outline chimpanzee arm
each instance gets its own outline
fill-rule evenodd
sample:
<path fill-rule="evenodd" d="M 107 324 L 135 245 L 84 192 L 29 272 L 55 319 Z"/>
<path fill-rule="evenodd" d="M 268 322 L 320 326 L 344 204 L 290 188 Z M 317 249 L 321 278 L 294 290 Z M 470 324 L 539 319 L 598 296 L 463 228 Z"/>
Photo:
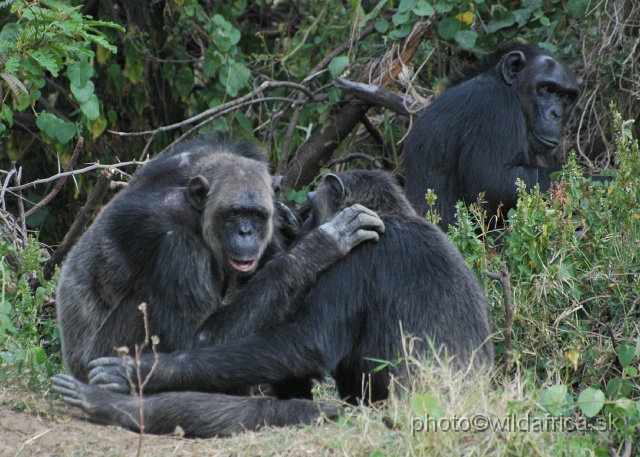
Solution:
<path fill-rule="evenodd" d="M 315 311 L 305 316 L 297 316 L 295 322 L 224 344 L 176 352 L 141 356 L 142 379 L 146 378 L 154 363 L 155 367 L 145 386 L 145 392 L 166 390 L 236 391 L 243 388 L 261 383 L 273 383 L 287 379 L 311 377 L 318 374 L 332 371 L 353 346 L 356 333 L 352 330 L 355 321 L 348 316 L 358 312 L 354 309 L 339 309 L 332 307 L 319 311 Z M 90 384 L 100 385 L 116 392 L 129 392 L 130 388 L 127 376 L 128 369 L 130 379 L 135 379 L 133 360 L 125 368 L 121 359 L 110 357 L 97 359 L 91 363 Z"/>
<path fill-rule="evenodd" d="M 82 409 L 95 421 L 123 426 L 139 432 L 140 426 L 140 409 L 144 412 L 144 432 L 156 434 L 171 434 L 180 426 L 187 437 L 201 437 L 226 436 L 248 430 L 255 430 L 265 426 L 281 426 L 301 424 L 313 424 L 324 415 L 330 418 L 336 418 L 340 412 L 340 408 L 336 406 L 316 403 L 309 400 L 281 400 L 266 396 L 244 397 L 194 392 L 171 392 L 144 397 L 142 401 L 137 397 L 113 393 L 101 388 L 87 385 L 67 375 L 59 375 L 52 378 L 53 390 L 62 395 L 65 402 Z"/>
<path fill-rule="evenodd" d="M 321 226 L 301 239 L 286 253 L 270 261 L 253 276 L 248 283 L 238 291 L 232 302 L 208 319 L 202 327 L 207 333 L 207 345 L 232 341 L 282 323 L 298 303 L 293 299 L 315 282 L 317 275 L 339 259 L 343 257 L 355 246 L 364 240 L 378 240 L 378 233 L 384 232 L 384 225 L 377 215 L 360 205 L 355 205 L 342 211 L 331 221 Z"/>

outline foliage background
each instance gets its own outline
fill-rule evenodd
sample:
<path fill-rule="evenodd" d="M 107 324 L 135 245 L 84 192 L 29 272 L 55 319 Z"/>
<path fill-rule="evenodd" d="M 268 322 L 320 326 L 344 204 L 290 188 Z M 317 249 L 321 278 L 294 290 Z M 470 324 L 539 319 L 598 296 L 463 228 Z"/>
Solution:
<path fill-rule="evenodd" d="M 504 375 L 496 375 L 503 396 L 510 399 L 501 411 L 549 411 L 560 414 L 610 415 L 617 425 L 610 435 L 592 437 L 584 444 L 595 452 L 634 439 L 638 417 L 637 305 L 640 296 L 639 159 L 633 140 L 638 127 L 622 119 L 637 119 L 640 111 L 640 2 L 623 0 L 536 0 L 266 1 L 250 0 L 32 1 L 0 1 L 0 173 L 3 238 L 0 253 L 3 281 L 0 299 L 0 349 L 6 378 L 30 372 L 34 390 L 61 365 L 54 309 L 55 276 L 46 282 L 38 273 L 49 252 L 60 243 L 97 182 L 97 172 L 77 174 L 62 187 L 53 200 L 24 221 L 37 242 L 19 243 L 20 199 L 28 210 L 54 189 L 55 181 L 16 192 L 7 191 L 19 176 L 22 184 L 88 163 L 114 164 L 152 157 L 191 129 L 192 125 L 141 136 L 118 136 L 108 132 L 143 132 L 168 126 L 251 93 L 267 81 L 300 84 L 263 91 L 255 100 L 210 120 L 196 132 L 245 138 L 268 152 L 274 172 L 285 173 L 288 197 L 297 203 L 304 201 L 308 187 L 326 170 L 354 167 L 383 167 L 402 179 L 402 146 L 413 116 L 440 91 L 448 78 L 510 38 L 536 42 L 569 64 L 584 83 L 584 91 L 567 134 L 565 152 L 574 149 L 562 185 L 547 194 L 523 189 L 519 207 L 502 234 L 477 237 L 478 232 L 488 232 L 477 207 L 461 208 L 460 220 L 449 232 L 484 285 L 490 301 L 498 355 L 504 354 L 503 295 L 499 285 L 488 280 L 483 271 L 509 270 L 515 311 L 513 356 Z M 391 65 L 387 51 L 408 37 L 418 22 L 428 26 L 414 55 L 385 86 L 412 101 L 408 114 L 373 105 L 339 144 L 310 169 L 309 179 L 291 179 L 290 165 L 355 102 L 332 83 L 335 76 L 379 85 L 375 69 Z M 404 404 L 405 414 L 457 410 L 460 406 L 442 397 L 421 401 L 437 380 L 430 379 L 416 386 L 416 400 Z M 542 445 L 510 436 L 505 445 L 521 452 L 529 445 L 567 449 L 584 438 L 573 434 L 564 440 L 544 435 Z M 610 185 L 590 187 L 579 174 L 580 167 L 613 168 Z M 85 141 L 79 160 L 72 158 L 77 137 Z M 506 394 L 519 382 L 528 387 L 514 396 Z M 497 454 L 501 444 L 487 443 Z M 576 237 L 576 226 L 585 232 Z"/>

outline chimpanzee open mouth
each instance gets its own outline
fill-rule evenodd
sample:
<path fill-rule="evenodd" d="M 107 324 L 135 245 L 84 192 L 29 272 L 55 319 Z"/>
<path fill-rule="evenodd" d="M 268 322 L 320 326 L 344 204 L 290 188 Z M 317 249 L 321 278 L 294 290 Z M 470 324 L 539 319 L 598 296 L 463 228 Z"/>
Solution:
<path fill-rule="evenodd" d="M 257 263 L 257 259 L 245 260 L 240 260 L 229 258 L 228 257 L 228 261 L 232 268 L 238 271 L 243 272 L 248 272 L 254 269 Z"/>

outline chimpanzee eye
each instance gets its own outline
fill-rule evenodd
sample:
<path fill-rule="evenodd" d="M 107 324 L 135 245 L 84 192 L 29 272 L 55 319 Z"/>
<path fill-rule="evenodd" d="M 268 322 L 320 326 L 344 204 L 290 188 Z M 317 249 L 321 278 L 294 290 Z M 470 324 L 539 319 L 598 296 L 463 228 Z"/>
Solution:
<path fill-rule="evenodd" d="M 552 85 L 547 84 L 540 87 L 540 93 L 543 95 L 548 95 L 554 93 L 555 91 Z"/>

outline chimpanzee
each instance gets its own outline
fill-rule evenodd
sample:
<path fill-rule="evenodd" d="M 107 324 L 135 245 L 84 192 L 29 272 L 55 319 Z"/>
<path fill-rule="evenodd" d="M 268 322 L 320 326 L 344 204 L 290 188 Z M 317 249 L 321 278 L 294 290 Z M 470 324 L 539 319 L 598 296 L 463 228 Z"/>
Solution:
<path fill-rule="evenodd" d="M 160 338 L 157 350 L 168 352 L 196 347 L 201 341 L 220 342 L 252 334 L 286 319 L 296 301 L 292 299 L 315 281 L 317 274 L 362 241 L 376 238 L 384 229 L 382 222 L 375 214 L 359 205 L 347 209 L 287 250 L 290 214 L 275 196 L 266 163 L 259 152 L 245 144 L 228 141 L 199 141 L 154 159 L 136 173 L 127 188 L 109 203 L 70 253 L 63 267 L 57 293 L 57 308 L 65 365 L 80 380 L 88 380 L 88 362 L 95 358 L 114 355 L 116 347 L 143 343 L 145 333 L 143 316 L 137 309 L 142 302 L 147 303 L 148 330 Z M 318 415 L 318 405 L 310 404 L 314 412 Z M 206 333 L 200 328 L 208 320 Z"/>
<path fill-rule="evenodd" d="M 313 213 L 304 230 L 310 233 L 351 205 L 359 203 L 376 211 L 384 222 L 385 230 L 378 243 L 362 243 L 320 275 L 316 284 L 300 298 L 303 304 L 287 323 L 277 324 L 244 338 L 194 349 L 142 357 L 141 368 L 145 376 L 156 363 L 145 390 L 212 390 L 227 391 L 260 383 L 274 383 L 284 392 L 288 384 L 294 392 L 308 379 L 330 373 L 335 380 L 340 397 L 352 403 L 377 401 L 387 398 L 391 373 L 401 381 L 406 373 L 406 364 L 393 365 L 403 354 L 403 337 L 417 336 L 416 350 L 419 357 L 429 355 L 429 339 L 440 354 L 452 357 L 452 363 L 458 368 L 491 366 L 493 359 L 486 300 L 477 280 L 457 250 L 440 229 L 417 215 L 399 187 L 387 173 L 356 170 L 339 176 L 329 174 L 317 191 L 309 194 Z M 95 419 L 135 428 L 133 417 L 138 417 L 138 403 L 136 398 L 100 388 L 98 384 L 116 391 L 128 389 L 126 369 L 119 358 L 103 358 L 92 362 L 91 386 L 67 376 L 54 378 L 54 387 L 70 404 L 82 407 Z M 221 435 L 231 428 L 230 422 L 246 421 L 246 410 L 236 419 L 221 416 L 215 393 L 208 400 L 201 394 L 173 392 L 146 396 L 144 414 L 148 432 L 156 433 L 180 425 L 187 434 L 195 436 Z M 299 400 L 280 400 L 282 418 L 295 417 L 297 409 Z M 393 362 L 381 370 L 377 360 Z"/>
<path fill-rule="evenodd" d="M 563 139 L 563 128 L 579 96 L 580 83 L 563 64 L 537 47 L 515 41 L 499 49 L 476 68 L 471 69 L 458 79 L 428 106 L 409 131 L 404 152 L 406 191 L 409 200 L 421 215 L 426 214 L 425 192 L 432 188 L 438 197 L 435 205 L 441 217 L 441 225 L 445 230 L 454 220 L 456 202 L 461 200 L 467 203 L 475 202 L 482 191 L 489 214 L 494 215 L 502 202 L 504 215 L 517 203 L 516 181 L 519 177 L 529 189 L 538 184 L 543 192 L 550 187 L 552 173 L 559 170 L 559 160 L 554 154 Z"/>

